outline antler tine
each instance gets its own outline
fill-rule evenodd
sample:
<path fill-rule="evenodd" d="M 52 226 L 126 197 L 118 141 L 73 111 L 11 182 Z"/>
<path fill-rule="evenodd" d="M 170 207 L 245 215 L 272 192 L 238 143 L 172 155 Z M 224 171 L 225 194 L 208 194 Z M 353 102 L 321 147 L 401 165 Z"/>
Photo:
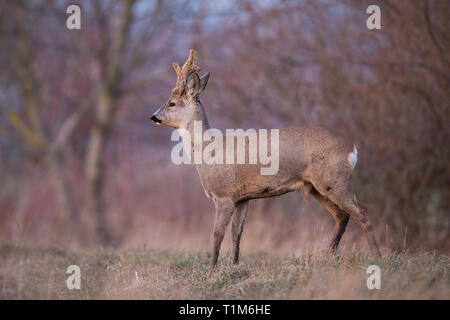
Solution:
<path fill-rule="evenodd" d="M 173 67 L 178 76 L 180 75 L 181 69 L 179 65 L 177 64 L 179 63 L 173 62 Z"/>
<path fill-rule="evenodd" d="M 175 90 L 181 87 L 182 87 L 188 73 L 191 72 L 197 72 L 201 69 L 197 66 L 197 54 L 192 48 L 190 51 L 189 57 L 181 68 L 178 64 L 174 62 L 173 65 L 174 69 L 177 74 L 177 81 L 176 85 Z"/>
<path fill-rule="evenodd" d="M 198 71 L 199 69 L 199 67 L 197 65 L 197 53 L 192 49 L 191 48 L 189 57 L 183 66 L 182 71 L 187 74 L 188 72 L 193 71 Z"/>

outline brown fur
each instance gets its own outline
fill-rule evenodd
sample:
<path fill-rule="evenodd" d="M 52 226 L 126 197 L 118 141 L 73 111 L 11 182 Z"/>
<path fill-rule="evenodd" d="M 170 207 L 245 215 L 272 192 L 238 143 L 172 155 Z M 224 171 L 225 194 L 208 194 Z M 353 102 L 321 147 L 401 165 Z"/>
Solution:
<path fill-rule="evenodd" d="M 226 228 L 232 219 L 233 262 L 238 263 L 240 241 L 247 213 L 249 199 L 254 199 L 277 196 L 293 191 L 301 191 L 307 200 L 311 193 L 333 216 L 336 222 L 333 237 L 329 247 L 332 252 L 336 251 L 350 216 L 357 220 L 366 234 L 371 252 L 375 256 L 380 256 L 380 254 L 366 210 L 360 205 L 351 189 L 351 179 L 353 166 L 349 161 L 349 154 L 354 151 L 354 146 L 323 128 L 300 127 L 302 128 L 282 128 L 279 132 L 279 170 L 276 175 L 260 175 L 261 164 L 201 164 L 195 165 L 206 195 L 214 200 L 216 207 L 216 216 L 213 235 L 213 247 L 211 265 L 215 267 Z M 210 127 L 204 110 L 199 100 L 199 95 L 206 86 L 210 74 L 199 77 L 196 54 L 192 49 L 189 58 L 181 69 L 176 63 L 174 67 L 178 77 L 177 84 L 168 102 L 151 117 L 154 121 L 173 128 L 183 128 L 193 135 L 193 122 L 201 119 L 204 131 Z M 270 151 L 270 138 L 268 147 Z"/>

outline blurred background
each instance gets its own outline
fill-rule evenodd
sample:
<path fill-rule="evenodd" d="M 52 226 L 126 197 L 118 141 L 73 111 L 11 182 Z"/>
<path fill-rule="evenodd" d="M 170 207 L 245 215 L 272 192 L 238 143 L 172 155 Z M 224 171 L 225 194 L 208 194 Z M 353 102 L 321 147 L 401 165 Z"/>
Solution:
<path fill-rule="evenodd" d="M 307 125 L 322 126 L 356 143 L 359 157 L 354 176 L 354 188 L 370 214 L 380 245 L 397 250 L 434 250 L 449 252 L 450 146 L 450 2 L 445 0 L 337 1 L 187 1 L 183 0 L 133 1 L 36 1 L 1 1 L 0 13 L 0 240 L 43 246 L 86 248 L 101 246 L 123 247 L 142 245 L 158 248 L 209 249 L 214 217 L 214 204 L 204 194 L 195 169 L 188 165 L 176 165 L 171 162 L 171 129 L 154 126 L 148 117 L 167 100 L 176 81 L 171 62 L 185 63 L 190 47 L 197 51 L 202 72 L 210 71 L 211 77 L 202 100 L 212 126 L 218 128 L 270 128 Z M 296 192 L 280 198 L 252 201 L 242 243 L 243 250 L 293 253 L 313 247 L 324 247 L 331 236 L 335 220 L 314 200 L 307 202 Z M 365 240 L 357 224 L 351 221 L 342 242 L 342 246 L 366 248 Z M 68 30 L 66 9 L 71 3 L 81 6 L 81 30 Z M 366 9 L 372 3 L 381 7 L 381 30 L 368 30 Z"/>

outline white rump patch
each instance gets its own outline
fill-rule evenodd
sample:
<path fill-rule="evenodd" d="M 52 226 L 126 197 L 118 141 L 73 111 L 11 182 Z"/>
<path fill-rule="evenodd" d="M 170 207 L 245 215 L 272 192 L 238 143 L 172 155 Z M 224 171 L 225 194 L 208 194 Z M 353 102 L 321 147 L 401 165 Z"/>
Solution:
<path fill-rule="evenodd" d="M 348 156 L 348 160 L 353 170 L 357 162 L 357 150 L 355 144 L 353 150 Z"/>

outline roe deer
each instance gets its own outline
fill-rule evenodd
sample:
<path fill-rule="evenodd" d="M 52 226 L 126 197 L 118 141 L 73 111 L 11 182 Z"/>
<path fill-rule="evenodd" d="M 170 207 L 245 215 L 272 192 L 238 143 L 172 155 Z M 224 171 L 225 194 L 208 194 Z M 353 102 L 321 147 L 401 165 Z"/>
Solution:
<path fill-rule="evenodd" d="M 366 211 L 359 203 L 351 188 L 351 176 L 357 161 L 357 148 L 322 128 L 299 127 L 279 129 L 279 171 L 273 175 L 261 175 L 259 169 L 262 164 L 195 164 L 205 193 L 215 201 L 216 214 L 213 235 L 213 246 L 211 264 L 212 269 L 216 266 L 222 241 L 227 227 L 232 219 L 233 263 L 237 264 L 239 259 L 239 245 L 248 210 L 248 203 L 250 199 L 278 196 L 291 191 L 301 191 L 306 199 L 310 193 L 332 214 L 335 220 L 334 233 L 328 250 L 336 252 L 350 216 L 358 221 L 366 235 L 372 255 L 379 257 L 380 253 L 374 235 L 373 229 Z M 173 128 L 182 129 L 192 136 L 195 121 L 200 121 L 204 130 L 209 128 L 207 117 L 199 98 L 209 79 L 209 72 L 199 78 L 196 52 L 191 50 L 188 59 L 182 67 L 173 63 L 178 78 L 169 100 L 150 117 L 153 122 Z M 192 147 L 190 156 L 192 160 L 195 147 Z"/>

